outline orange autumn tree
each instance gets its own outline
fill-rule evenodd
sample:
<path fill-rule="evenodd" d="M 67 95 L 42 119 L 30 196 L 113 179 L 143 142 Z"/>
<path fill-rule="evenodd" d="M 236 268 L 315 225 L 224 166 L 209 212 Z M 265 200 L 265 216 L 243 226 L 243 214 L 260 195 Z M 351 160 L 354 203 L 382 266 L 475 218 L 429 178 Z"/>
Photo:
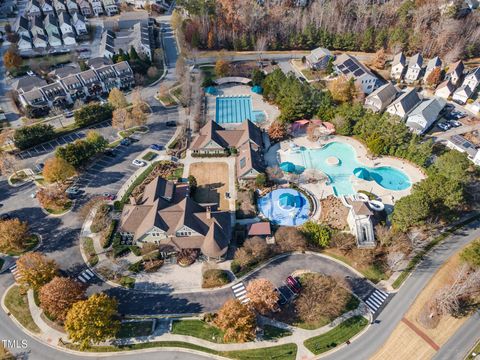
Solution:
<path fill-rule="evenodd" d="M 247 291 L 247 296 L 251 301 L 247 304 L 250 306 L 256 311 L 261 314 L 264 315 L 272 311 L 276 308 L 279 296 L 273 284 L 269 280 L 265 279 L 256 279 L 249 282 L 246 289 Z"/>
<path fill-rule="evenodd" d="M 41 287 L 39 295 L 40 305 L 43 310 L 57 320 L 64 321 L 68 312 L 75 302 L 85 299 L 85 286 L 77 281 L 70 278 L 56 276 L 47 284 Z"/>
<path fill-rule="evenodd" d="M 38 252 L 32 252 L 21 256 L 16 263 L 19 275 L 18 283 L 26 285 L 34 289 L 38 289 L 52 280 L 56 276 L 58 269 L 55 261 L 50 259 Z"/>
<path fill-rule="evenodd" d="M 255 313 L 248 307 L 235 299 L 229 299 L 225 303 L 219 311 L 215 320 L 215 324 L 224 331 L 224 342 L 245 342 L 251 340 L 255 337 L 256 320 Z"/>
<path fill-rule="evenodd" d="M 287 128 L 286 124 L 283 123 L 278 121 L 274 121 L 270 126 L 268 130 L 268 134 L 271 139 L 275 142 L 283 140 L 287 134 Z"/>

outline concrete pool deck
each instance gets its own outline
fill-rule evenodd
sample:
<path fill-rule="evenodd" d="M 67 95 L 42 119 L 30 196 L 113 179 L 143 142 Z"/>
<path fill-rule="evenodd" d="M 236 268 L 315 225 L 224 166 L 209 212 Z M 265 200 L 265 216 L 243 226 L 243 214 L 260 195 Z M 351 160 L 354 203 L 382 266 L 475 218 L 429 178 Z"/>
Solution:
<path fill-rule="evenodd" d="M 214 95 L 206 95 L 207 103 L 207 119 L 216 119 L 216 96 L 235 96 L 244 95 L 251 96 L 253 111 L 263 111 L 266 116 L 266 121 L 255 124 L 263 128 L 268 128 L 269 124 L 280 115 L 279 109 L 275 106 L 268 103 L 263 100 L 263 96 L 252 92 L 250 86 L 234 84 L 227 84 L 223 85 L 215 86 L 218 93 Z M 226 128 L 239 125 L 239 123 L 222 123 L 220 125 Z"/>
<path fill-rule="evenodd" d="M 343 136 L 335 135 L 312 143 L 306 136 L 297 137 L 289 141 L 285 141 L 270 148 L 265 157 L 268 166 L 278 166 L 280 162 L 285 161 L 284 156 L 284 149 L 288 149 L 291 143 L 311 149 L 320 148 L 329 143 L 334 142 L 340 142 L 348 144 L 354 148 L 359 162 L 364 165 L 370 167 L 390 166 L 402 171 L 408 176 L 413 185 L 426 177 L 426 176 L 420 168 L 405 160 L 388 156 L 383 156 L 372 158 L 367 149 L 361 142 L 353 138 Z M 412 187 L 402 190 L 393 190 L 385 189 L 374 181 L 368 181 L 360 179 L 352 174 L 350 179 L 352 186 L 355 191 L 363 190 L 371 192 L 378 196 L 384 204 L 390 205 L 394 205 L 397 200 L 410 194 Z M 326 180 L 315 184 L 304 184 L 302 185 L 320 199 L 325 198 L 330 195 L 334 195 L 332 186 L 326 184 Z"/>

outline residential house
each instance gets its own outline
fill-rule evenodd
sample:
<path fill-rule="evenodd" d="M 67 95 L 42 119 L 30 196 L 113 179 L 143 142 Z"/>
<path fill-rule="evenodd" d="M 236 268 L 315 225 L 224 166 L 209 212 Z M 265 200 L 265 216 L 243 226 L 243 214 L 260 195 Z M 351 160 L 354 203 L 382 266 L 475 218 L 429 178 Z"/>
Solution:
<path fill-rule="evenodd" d="M 480 83 L 480 67 L 477 67 L 466 75 L 464 80 L 462 84 L 462 86 L 468 86 L 474 93 Z"/>
<path fill-rule="evenodd" d="M 77 74 L 72 74 L 74 75 L 67 76 L 61 79 L 60 81 L 63 86 L 66 90 L 72 102 L 75 102 L 77 99 L 84 100 L 87 94 L 84 85 Z"/>
<path fill-rule="evenodd" d="M 54 47 L 61 46 L 62 44 L 62 36 L 58 32 L 56 33 L 52 33 L 48 34 L 48 42 L 50 46 Z"/>
<path fill-rule="evenodd" d="M 470 98 L 472 97 L 473 93 L 472 89 L 468 86 L 463 86 L 459 88 L 453 93 L 452 100 L 462 105 L 465 105 Z"/>
<path fill-rule="evenodd" d="M 20 51 L 24 51 L 32 49 L 33 44 L 32 46 L 31 38 L 29 33 L 23 33 L 23 34 L 19 36 L 19 41 L 17 42 L 17 46 Z"/>
<path fill-rule="evenodd" d="M 79 11 L 78 5 L 76 1 L 72 0 L 65 0 L 66 8 L 67 6 L 67 11 L 72 15 L 77 12 Z"/>
<path fill-rule="evenodd" d="M 308 56 L 306 56 L 306 61 L 309 67 L 316 70 L 322 70 L 326 69 L 327 66 L 330 61 L 334 58 L 332 54 L 328 49 L 320 47 L 316 48 L 316 49 L 312 50 Z"/>
<path fill-rule="evenodd" d="M 36 88 L 43 87 L 41 86 L 47 85 L 47 82 L 43 79 L 37 76 L 23 76 L 25 77 L 18 78 L 14 81 L 12 83 L 12 89 L 14 89 L 18 94 L 22 94 Z"/>
<path fill-rule="evenodd" d="M 413 83 L 414 81 L 418 80 L 420 76 L 420 72 L 422 71 L 423 59 L 422 55 L 419 53 L 417 53 L 409 59 L 407 72 L 406 73 L 405 77 L 405 81 L 409 83 Z"/>
<path fill-rule="evenodd" d="M 91 4 L 93 14 L 98 17 L 104 13 L 102 2 L 101 0 L 89 0 L 90 6 Z"/>
<path fill-rule="evenodd" d="M 54 14 L 54 9 L 53 4 L 51 0 L 39 0 L 39 4 L 41 8 L 41 10 L 44 16 L 51 14 Z"/>
<path fill-rule="evenodd" d="M 90 3 L 89 4 L 88 0 L 78 0 L 77 2 L 81 13 L 84 17 L 90 17 L 94 14 L 93 13 Z"/>
<path fill-rule="evenodd" d="M 100 57 L 97 57 L 91 58 L 87 60 L 87 66 L 92 69 L 98 69 L 103 67 L 107 65 L 111 65 L 114 63 L 113 62 L 110 58 L 102 57 L 98 56 Z"/>
<path fill-rule="evenodd" d="M 32 36 L 32 42 L 34 47 L 39 49 L 46 48 L 48 45 L 48 38 L 46 35 L 38 34 L 37 34 Z"/>
<path fill-rule="evenodd" d="M 365 107 L 370 109 L 375 112 L 383 112 L 391 102 L 395 100 L 396 96 L 398 95 L 398 91 L 394 85 L 390 81 L 388 83 L 382 86 L 366 97 L 365 102 Z"/>
<path fill-rule="evenodd" d="M 118 7 L 115 1 L 116 0 L 102 0 L 103 6 L 105 10 L 105 12 L 108 16 L 112 16 L 118 14 L 119 12 Z"/>
<path fill-rule="evenodd" d="M 437 120 L 446 104 L 445 100 L 438 98 L 434 98 L 424 101 L 409 113 L 406 124 L 412 131 L 421 134 L 425 133 L 435 122 Z"/>
<path fill-rule="evenodd" d="M 459 85 L 461 81 L 463 76 L 464 66 L 463 62 L 461 60 L 451 65 L 448 68 L 445 79 L 447 80 L 451 80 L 452 84 L 456 86 L 458 86 Z"/>
<path fill-rule="evenodd" d="M 49 107 L 57 107 L 64 108 L 67 104 L 71 103 L 71 99 L 69 98 L 67 93 L 61 83 L 57 82 L 49 84 L 40 88 L 44 95 Z"/>
<path fill-rule="evenodd" d="M 105 66 L 95 70 L 98 76 L 102 82 L 104 87 L 105 91 L 109 93 L 113 88 L 118 87 L 118 79 L 117 74 L 114 69 L 112 65 L 109 65 Z"/>
<path fill-rule="evenodd" d="M 25 15 L 30 19 L 34 18 L 35 17 L 40 16 L 42 15 L 41 10 L 41 6 L 37 0 L 29 0 L 26 5 L 24 11 L 24 15 Z"/>
<path fill-rule="evenodd" d="M 138 201 L 132 197 L 129 204 L 125 204 L 121 216 L 119 230 L 123 238 L 139 246 L 146 244 L 167 245 L 173 246 L 176 250 L 189 249 L 199 249 L 206 257 L 214 259 L 220 259 L 226 254 L 231 236 L 230 216 L 228 212 L 220 211 L 213 211 L 210 206 L 202 206 L 188 196 L 189 189 L 187 184 L 175 184 L 162 178 L 158 177 L 146 186 L 140 201 Z"/>
<path fill-rule="evenodd" d="M 44 24 L 46 33 L 47 31 L 48 39 L 48 43 L 52 46 L 61 46 L 62 44 L 62 37 L 60 33 L 60 30 L 58 26 L 58 21 L 56 16 L 51 14 L 45 17 L 45 21 Z"/>
<path fill-rule="evenodd" d="M 30 37 L 30 31 L 29 20 L 25 17 L 23 16 L 19 16 L 15 22 L 12 30 L 20 36 L 23 35 Z"/>
<path fill-rule="evenodd" d="M 103 87 L 101 82 L 96 73 L 92 68 L 91 70 L 87 70 L 82 72 L 78 75 L 80 79 L 83 83 L 86 89 L 88 95 L 92 97 L 97 96 L 103 93 Z"/>
<path fill-rule="evenodd" d="M 402 119 L 406 119 L 408 113 L 414 109 L 421 101 L 421 100 L 417 91 L 415 88 L 411 88 L 404 93 L 389 105 L 386 110 L 389 114 L 398 116 Z"/>
<path fill-rule="evenodd" d="M 113 67 L 118 75 L 119 79 L 119 88 L 123 90 L 129 88 L 133 86 L 135 82 L 134 79 L 134 75 L 132 70 L 130 66 L 127 61 L 123 61 L 113 65 Z"/>
<path fill-rule="evenodd" d="M 441 69 L 442 65 L 442 63 L 441 59 L 437 56 L 433 58 L 429 60 L 429 61 L 426 68 L 424 77 L 424 81 L 425 83 L 427 79 L 434 69 Z"/>
<path fill-rule="evenodd" d="M 34 17 L 31 22 L 31 26 L 30 30 L 32 35 L 34 38 L 38 35 L 46 36 L 47 34 L 45 29 L 44 26 L 42 18 L 39 15 L 38 17 Z"/>
<path fill-rule="evenodd" d="M 342 54 L 333 62 L 336 68 L 338 73 L 342 74 L 348 79 L 353 78 L 355 82 L 365 94 L 369 94 L 376 89 L 378 80 L 376 76 L 365 66 L 361 63 L 354 57 L 350 55 L 346 54 Z"/>
<path fill-rule="evenodd" d="M 438 85 L 435 91 L 435 96 L 440 97 L 444 99 L 448 99 L 451 96 L 455 89 L 455 87 L 452 83 L 451 80 L 447 80 Z"/>
<path fill-rule="evenodd" d="M 102 35 L 100 43 L 100 54 L 108 58 L 112 58 L 116 53 L 114 40 L 115 38 L 115 34 L 112 30 L 107 30 L 102 33 Z"/>
<path fill-rule="evenodd" d="M 71 75 L 77 74 L 81 71 L 80 70 L 79 68 L 73 65 L 67 65 L 60 67 L 53 70 L 48 73 L 48 76 L 52 79 L 58 80 L 62 79 Z"/>
<path fill-rule="evenodd" d="M 447 145 L 450 149 L 453 149 L 463 153 L 466 153 L 469 159 L 477 165 L 480 165 L 480 153 L 474 144 L 466 139 L 460 135 L 454 135 L 448 138 Z"/>
<path fill-rule="evenodd" d="M 79 36 L 83 36 L 87 34 L 88 34 L 86 23 L 84 16 L 79 13 L 80 12 L 74 12 L 71 18 L 71 23 L 73 26 L 77 35 Z"/>
<path fill-rule="evenodd" d="M 55 35 L 61 39 L 59 27 L 58 20 L 56 16 L 52 14 L 48 14 L 45 18 L 43 26 L 49 38 L 51 37 L 49 36 Z M 51 46 L 56 46 L 54 45 L 49 41 Z"/>
<path fill-rule="evenodd" d="M 62 38 L 64 45 L 69 46 L 73 46 L 77 44 L 75 36 L 73 32 L 68 32 L 66 33 L 62 33 Z"/>
<path fill-rule="evenodd" d="M 71 21 L 71 16 L 66 12 L 61 12 L 58 17 L 58 20 L 59 26 L 63 35 L 67 33 L 74 33 L 74 28 Z"/>
<path fill-rule="evenodd" d="M 236 158 L 237 177 L 240 179 L 253 179 L 264 170 L 264 165 L 262 149 L 263 145 L 262 132 L 252 121 L 246 120 L 237 127 L 233 129 L 226 130 L 221 126 L 212 120 L 209 120 L 205 126 L 200 129 L 199 134 L 193 141 L 190 147 L 193 156 L 198 155 L 223 155 L 229 152 L 232 147 L 236 149 L 238 154 Z"/>
<path fill-rule="evenodd" d="M 40 108 L 44 108 L 48 106 L 48 102 L 46 100 L 44 95 L 40 89 L 35 87 L 36 88 L 34 88 L 19 95 L 19 99 L 22 105 L 26 107 L 27 106 L 37 107 Z"/>
<path fill-rule="evenodd" d="M 133 46 L 139 55 L 142 54 L 151 60 L 153 59 L 153 53 L 155 46 L 153 32 L 153 28 L 146 24 L 137 23 L 133 26 L 132 39 L 130 46 Z"/>
<path fill-rule="evenodd" d="M 402 51 L 401 52 L 396 54 L 392 62 L 391 73 L 391 78 L 398 81 L 402 79 L 405 73 L 406 69 L 406 58 Z"/>
<path fill-rule="evenodd" d="M 54 7 L 58 17 L 60 14 L 60 13 L 68 11 L 65 3 L 64 0 L 53 0 L 53 7 Z"/>

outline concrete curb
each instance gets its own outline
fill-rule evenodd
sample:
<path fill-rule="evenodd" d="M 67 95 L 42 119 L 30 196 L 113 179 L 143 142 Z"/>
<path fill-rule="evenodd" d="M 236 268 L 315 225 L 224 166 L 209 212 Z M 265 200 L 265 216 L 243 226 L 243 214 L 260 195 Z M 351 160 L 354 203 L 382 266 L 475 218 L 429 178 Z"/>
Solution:
<path fill-rule="evenodd" d="M 7 179 L 8 185 L 14 188 L 18 188 L 22 186 L 31 182 L 35 182 L 35 180 L 31 178 L 31 177 L 35 175 L 33 171 L 29 168 L 24 168 L 26 169 L 21 169 L 16 172 L 22 172 L 22 171 L 27 175 L 27 179 L 26 181 L 22 181 L 17 184 L 15 184 L 11 182 L 11 178 L 15 176 L 15 173 L 11 174 Z"/>
<path fill-rule="evenodd" d="M 72 211 L 75 206 L 76 200 L 72 200 L 71 207 L 66 211 L 60 214 L 54 214 L 50 213 L 46 210 L 40 205 L 40 208 L 41 210 L 45 215 L 57 218 L 59 218 L 63 216 Z"/>
<path fill-rule="evenodd" d="M 24 254 L 32 252 L 35 252 L 43 243 L 43 236 L 38 233 L 34 232 L 30 234 L 32 235 L 36 235 L 38 238 L 38 243 L 34 248 L 30 250 L 25 252 Z M 0 253 L 0 255 L 4 255 L 6 258 L 10 258 L 17 259 L 21 256 L 24 255 L 13 255 L 13 256 L 6 254 Z M 7 270 L 8 269 L 2 269 L 4 270 L 0 270 L 0 274 L 1 273 Z M 5 261 L 4 266 L 5 268 L 5 265 L 6 261 Z"/>

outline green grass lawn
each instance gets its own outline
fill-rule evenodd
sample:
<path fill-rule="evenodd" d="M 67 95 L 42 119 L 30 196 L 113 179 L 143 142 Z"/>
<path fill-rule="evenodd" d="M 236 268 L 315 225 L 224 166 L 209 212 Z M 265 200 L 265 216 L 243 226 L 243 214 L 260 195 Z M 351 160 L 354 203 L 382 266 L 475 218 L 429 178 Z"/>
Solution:
<path fill-rule="evenodd" d="M 38 236 L 36 234 L 32 234 L 29 238 L 27 238 L 24 244 L 24 249 L 20 251 L 16 250 L 12 250 L 7 253 L 8 255 L 13 256 L 18 256 L 32 250 L 33 249 L 37 246 L 40 240 Z"/>
<path fill-rule="evenodd" d="M 173 97 L 168 94 L 167 95 L 159 97 L 159 100 L 166 106 L 171 106 L 176 105 L 176 101 L 173 98 Z"/>
<path fill-rule="evenodd" d="M 223 331 L 216 327 L 208 324 L 203 321 L 199 320 L 175 320 L 172 325 L 172 334 L 187 335 L 199 338 L 210 341 L 216 343 L 223 343 Z"/>
<path fill-rule="evenodd" d="M 35 333 L 40 333 L 40 329 L 38 327 L 34 322 L 29 309 L 28 304 L 27 296 L 21 294 L 19 286 L 13 286 L 7 293 L 5 299 L 5 305 L 14 318 L 19 322 L 26 328 L 31 331 Z"/>
<path fill-rule="evenodd" d="M 257 349 L 238 351 L 232 351 L 220 352 L 219 355 L 234 359 L 243 360 L 261 360 L 272 359 L 279 360 L 293 360 L 296 358 L 297 348 L 296 344 L 286 344 L 272 347 Z"/>
<path fill-rule="evenodd" d="M 11 176 L 10 178 L 10 182 L 13 184 L 15 184 L 26 181 L 28 179 L 28 175 L 24 172 L 26 171 L 20 170 L 22 171 L 18 171 Z"/>
<path fill-rule="evenodd" d="M 137 132 L 143 133 L 148 131 L 148 127 L 144 126 L 138 126 L 140 127 L 136 127 L 125 130 L 120 131 L 119 134 L 122 138 L 124 138 L 128 137 Z"/>
<path fill-rule="evenodd" d="M 125 277 L 120 278 L 118 282 L 121 285 L 127 288 L 133 288 L 135 284 L 136 279 L 128 276 L 123 276 Z"/>
<path fill-rule="evenodd" d="M 293 360 L 296 358 L 297 346 L 294 344 L 286 344 L 278 346 L 268 347 L 259 349 L 238 351 L 227 351 L 221 352 L 208 348 L 180 341 L 158 341 L 154 342 L 140 343 L 130 345 L 118 346 L 93 346 L 84 350 L 88 352 L 113 352 L 131 350 L 136 350 L 152 348 L 171 347 L 185 348 L 200 351 L 211 354 L 218 355 L 233 359 L 244 360 L 274 360 Z M 68 344 L 66 347 L 70 349 L 80 350 L 78 346 L 73 344 Z"/>
<path fill-rule="evenodd" d="M 157 155 L 157 153 L 149 151 L 149 152 L 146 153 L 142 158 L 142 160 L 149 161 L 153 160 Z"/>
<path fill-rule="evenodd" d="M 93 239 L 89 237 L 82 238 L 84 251 L 86 254 L 88 259 L 87 260 L 90 265 L 91 266 L 95 266 L 98 262 L 98 256 L 95 251 L 93 243 Z"/>
<path fill-rule="evenodd" d="M 173 173 L 166 178 L 169 180 L 175 180 L 182 177 L 183 173 L 183 165 L 175 169 Z"/>
<path fill-rule="evenodd" d="M 116 337 L 119 338 L 125 338 L 138 337 L 147 336 L 152 333 L 152 328 L 153 320 L 145 320 L 147 321 L 123 322 L 122 323 L 120 329 Z"/>
<path fill-rule="evenodd" d="M 292 333 L 288 330 L 282 329 L 274 326 L 268 325 L 264 325 L 263 330 L 264 330 L 264 334 L 263 338 L 266 340 L 272 340 L 281 338 L 286 336 L 290 336 Z"/>
<path fill-rule="evenodd" d="M 51 214 L 56 215 L 64 214 L 65 213 L 71 209 L 73 203 L 72 201 L 68 201 L 63 208 L 59 209 L 57 209 L 45 208 L 46 211 Z"/>
<path fill-rule="evenodd" d="M 356 316 L 345 321 L 333 329 L 321 335 L 309 339 L 304 342 L 305 347 L 313 353 L 317 355 L 330 350 L 352 338 L 354 336 L 367 326 L 368 322 L 363 316 Z"/>

